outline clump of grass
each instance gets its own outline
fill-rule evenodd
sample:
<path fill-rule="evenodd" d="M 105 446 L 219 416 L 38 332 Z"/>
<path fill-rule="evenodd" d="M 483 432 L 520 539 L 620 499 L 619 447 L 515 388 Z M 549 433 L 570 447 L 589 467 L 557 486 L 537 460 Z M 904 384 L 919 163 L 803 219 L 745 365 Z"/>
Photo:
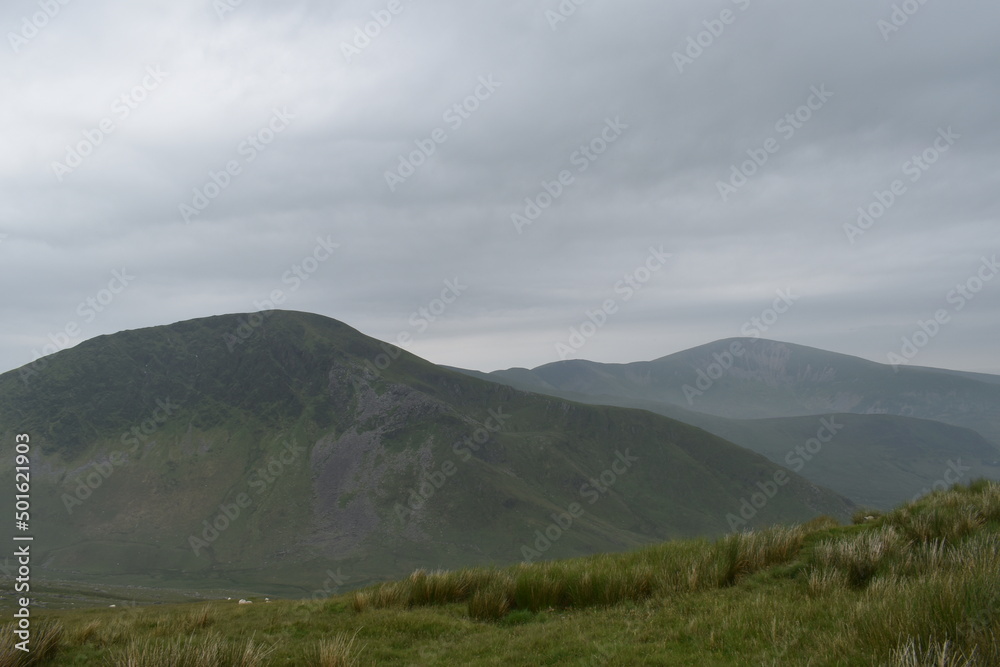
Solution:
<path fill-rule="evenodd" d="M 686 570 L 686 578 L 685 582 L 688 590 L 693 591 L 699 591 L 717 587 L 719 582 L 722 578 L 719 559 L 713 551 L 707 549 L 701 554 L 692 560 Z"/>
<path fill-rule="evenodd" d="M 608 606 L 627 601 L 636 601 L 650 597 L 656 586 L 656 578 L 654 570 L 648 565 L 635 565 L 629 566 L 609 560 L 604 563 L 596 563 L 589 567 L 581 567 L 569 573 L 565 607 Z"/>
<path fill-rule="evenodd" d="M 333 639 L 320 641 L 315 658 L 317 662 L 313 663 L 319 667 L 353 667 L 359 663 L 360 655 L 364 648 L 363 644 L 356 644 L 357 632 L 353 636 L 346 633 L 338 633 Z"/>
<path fill-rule="evenodd" d="M 100 631 L 103 625 L 101 621 L 97 620 L 92 620 L 82 627 L 77 629 L 73 634 L 72 639 L 73 643 L 84 644 L 93 641 L 98 641 L 101 635 Z"/>
<path fill-rule="evenodd" d="M 845 574 L 849 585 L 854 588 L 864 588 L 877 573 L 884 563 L 891 559 L 896 558 L 902 553 L 904 545 L 897 531 L 890 526 L 881 529 L 863 532 L 848 538 L 826 540 L 816 545 L 812 555 L 815 566 L 821 569 L 833 569 L 841 571 Z"/>
<path fill-rule="evenodd" d="M 63 627 L 60 623 L 44 621 L 32 622 L 29 652 L 18 650 L 15 645 L 22 640 L 15 634 L 16 624 L 12 623 L 4 625 L 0 630 L 0 667 L 25 667 L 35 665 L 40 665 L 52 659 L 59 651 L 63 643 L 64 633 Z"/>
<path fill-rule="evenodd" d="M 374 587 L 354 592 L 351 599 L 351 605 L 355 612 L 361 612 L 369 608 L 382 608 L 406 606 L 410 598 L 410 584 L 406 582 L 388 582 L 375 585 Z"/>
<path fill-rule="evenodd" d="M 199 610 L 193 611 L 188 615 L 186 624 L 188 628 L 188 632 L 192 632 L 199 629 L 207 628 L 215 622 L 214 615 L 210 606 L 206 605 Z"/>
<path fill-rule="evenodd" d="M 1000 521 L 1000 486 L 985 480 L 977 480 L 966 486 L 957 484 L 947 491 L 935 491 L 928 495 L 904 505 L 889 513 L 885 517 L 887 523 L 894 526 L 913 540 L 924 542 L 943 540 L 953 545 L 977 531 L 988 522 Z"/>
<path fill-rule="evenodd" d="M 534 611 L 551 607 L 569 607 L 569 587 L 564 566 L 556 563 L 541 563 L 531 568 L 526 568 L 518 572 L 513 584 L 513 599 L 516 608 Z"/>
<path fill-rule="evenodd" d="M 807 593 L 812 597 L 819 597 L 832 594 L 841 591 L 847 587 L 848 583 L 845 574 L 840 570 L 829 568 L 814 568 L 809 572 L 806 582 Z"/>
<path fill-rule="evenodd" d="M 274 648 L 255 642 L 251 637 L 242 643 L 231 643 L 218 634 L 210 634 L 199 637 L 193 636 L 166 642 L 159 642 L 149 639 L 132 641 L 125 646 L 112 652 L 109 656 L 110 663 L 124 667 L 159 667 L 163 665 L 174 667 L 260 667 Z"/>
<path fill-rule="evenodd" d="M 966 656 L 962 651 L 956 651 L 953 645 L 947 640 L 940 642 L 932 641 L 926 646 L 921 646 L 919 642 L 911 638 L 902 646 L 893 651 L 888 667 L 924 667 L 929 666 L 952 667 L 975 667 L 974 656 Z"/>
<path fill-rule="evenodd" d="M 777 564 L 787 563 L 795 557 L 801 549 L 805 534 L 803 527 L 785 527 L 778 526 L 762 531 L 747 531 L 728 535 L 716 544 L 716 552 L 721 560 L 718 585 L 723 586 L 730 586 L 736 583 L 740 578 Z"/>
<path fill-rule="evenodd" d="M 1000 629 L 1000 584 L 994 571 L 978 570 L 974 571 L 938 572 L 919 579 L 904 580 L 890 595 L 871 598 L 859 612 L 856 625 L 860 640 L 874 649 L 897 644 L 900 637 L 908 637 L 922 653 L 936 643 L 948 642 L 957 655 L 964 655 L 975 660 L 973 664 L 992 665 L 1000 664 L 1000 643 L 996 640 Z"/>
<path fill-rule="evenodd" d="M 498 583 L 475 592 L 468 601 L 468 616 L 474 620 L 486 622 L 497 622 L 504 618 L 513 606 L 508 587 Z"/>
<path fill-rule="evenodd" d="M 412 574 L 406 582 L 409 586 L 409 605 L 416 606 L 453 603 L 466 601 L 477 588 L 490 585 L 497 571 L 489 569 L 465 569 L 451 572 L 439 571 L 428 574 L 422 570 L 418 570 Z"/>

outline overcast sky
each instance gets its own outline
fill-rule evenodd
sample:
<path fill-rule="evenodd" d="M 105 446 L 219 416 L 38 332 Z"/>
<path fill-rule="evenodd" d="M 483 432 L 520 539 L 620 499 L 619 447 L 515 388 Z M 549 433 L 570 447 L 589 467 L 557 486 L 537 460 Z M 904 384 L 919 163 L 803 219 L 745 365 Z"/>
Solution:
<path fill-rule="evenodd" d="M 211 315 L 259 310 L 277 290 L 285 308 L 329 315 L 383 341 L 411 337 L 406 349 L 434 362 L 483 370 L 548 363 L 564 357 L 613 362 L 645 360 L 747 332 L 886 362 L 911 340 L 913 364 L 999 373 L 1000 279 L 992 262 L 1000 245 L 1000 42 L 996 38 L 1000 8 L 987 3 L 848 0 L 827 3 L 755 0 L 466 2 L 455 0 L 294 1 L 231 0 L 10 0 L 1 7 L 0 269 L 3 285 L 0 371 L 20 367 L 40 353 L 103 334 Z"/>

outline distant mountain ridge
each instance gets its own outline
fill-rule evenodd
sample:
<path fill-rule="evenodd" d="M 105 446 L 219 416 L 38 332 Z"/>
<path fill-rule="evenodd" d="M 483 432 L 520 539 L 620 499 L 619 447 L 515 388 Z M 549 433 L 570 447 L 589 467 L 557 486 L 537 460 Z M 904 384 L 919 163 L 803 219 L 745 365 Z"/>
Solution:
<path fill-rule="evenodd" d="M 263 315 L 226 315 L 98 337 L 56 354 L 27 382 L 17 370 L 0 375 L 0 437 L 31 434 L 34 531 L 39 574 L 129 585 L 188 587 L 238 585 L 290 595 L 306 595 L 329 587 L 332 572 L 348 587 L 407 574 L 414 569 L 519 561 L 529 552 L 545 558 L 620 550 L 672 537 L 719 534 L 732 529 L 731 517 L 754 498 L 749 525 L 807 519 L 818 514 L 847 515 L 853 504 L 760 456 L 695 427 L 643 411 L 580 404 L 529 393 L 452 372 L 370 338 L 335 320 L 306 313 L 273 310 Z M 0 511 L 11 510 L 12 495 L 0 495 Z M 7 460 L 0 462 L 0 474 L 10 473 Z"/>
<path fill-rule="evenodd" d="M 703 428 L 787 466 L 787 454 L 811 439 L 818 417 L 840 413 L 850 425 L 801 474 L 858 502 L 889 508 L 936 483 L 953 463 L 967 469 L 967 475 L 1000 479 L 1000 376 L 906 366 L 898 368 L 824 350 L 755 338 L 738 338 L 719 341 L 646 362 L 608 364 L 579 360 L 549 363 L 534 369 L 515 368 L 491 373 L 465 372 L 523 389 L 588 403 L 633 407 L 653 411 Z M 900 446 L 912 442 L 911 450 Z"/>
<path fill-rule="evenodd" d="M 1000 376 L 902 366 L 897 368 L 853 357 L 799 345 L 754 338 L 738 338 L 722 340 L 647 362 L 608 364 L 577 360 L 550 363 L 531 370 L 519 368 L 479 375 L 499 380 L 525 390 L 555 390 L 590 396 L 609 396 L 666 404 L 692 411 L 729 418 L 746 419 L 800 416 L 838 412 L 860 414 L 886 414 L 930 419 L 974 429 L 996 445 L 1000 445 Z"/>

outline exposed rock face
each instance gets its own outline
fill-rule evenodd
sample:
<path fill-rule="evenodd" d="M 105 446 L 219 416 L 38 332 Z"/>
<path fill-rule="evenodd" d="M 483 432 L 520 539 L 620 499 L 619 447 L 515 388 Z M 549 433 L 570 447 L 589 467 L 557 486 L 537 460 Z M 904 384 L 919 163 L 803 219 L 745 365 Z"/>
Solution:
<path fill-rule="evenodd" d="M 393 480 L 404 476 L 413 479 L 436 465 L 432 449 L 433 437 L 407 448 L 398 449 L 387 447 L 387 436 L 421 423 L 431 423 L 444 417 L 462 419 L 452 409 L 421 392 L 399 384 L 384 384 L 376 390 L 373 374 L 338 366 L 330 371 L 331 396 L 339 406 L 346 406 L 352 414 L 348 430 L 317 442 L 311 453 L 315 499 L 314 514 L 317 533 L 323 536 L 318 545 L 326 555 L 338 559 L 353 556 L 368 536 L 382 532 L 382 519 L 376 509 L 384 504 L 376 501 L 394 490 Z M 403 538 L 418 541 L 430 539 L 421 528 L 421 516 L 419 512 L 404 528 Z"/>
<path fill-rule="evenodd" d="M 833 381 L 836 377 L 836 370 L 831 367 L 815 367 L 809 364 L 798 366 L 790 363 L 794 353 L 788 345 L 776 344 L 748 346 L 746 352 L 736 360 L 730 372 L 733 377 L 761 382 L 770 387 L 791 387 L 806 382 L 819 383 Z"/>

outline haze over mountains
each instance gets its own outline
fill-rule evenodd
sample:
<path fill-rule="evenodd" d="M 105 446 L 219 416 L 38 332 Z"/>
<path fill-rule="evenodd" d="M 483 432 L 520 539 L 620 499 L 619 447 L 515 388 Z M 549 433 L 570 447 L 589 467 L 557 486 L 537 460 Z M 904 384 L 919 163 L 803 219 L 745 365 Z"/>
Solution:
<path fill-rule="evenodd" d="M 852 502 L 702 429 L 648 411 L 574 403 L 455 373 L 370 338 L 335 320 L 306 313 L 271 311 L 265 315 L 220 316 L 98 337 L 47 358 L 46 363 L 0 375 L 0 422 L 5 439 L 26 431 L 32 435 L 36 562 L 44 563 L 39 575 L 141 585 L 184 587 L 252 586 L 259 590 L 301 596 L 380 579 L 405 575 L 414 569 L 511 562 L 617 550 L 680 536 L 717 535 L 735 527 L 851 513 Z M 0 512 L 12 500 L 0 497 Z"/>
<path fill-rule="evenodd" d="M 998 376 L 905 366 L 894 367 L 808 347 L 754 338 L 722 340 L 648 362 L 607 364 L 578 360 L 555 362 L 531 370 L 518 368 L 484 374 L 466 371 L 522 389 L 586 402 L 642 408 L 691 423 L 762 454 L 816 482 L 838 491 L 860 504 L 886 508 L 927 490 L 946 477 L 1000 476 L 1000 388 Z M 829 442 L 811 443 L 816 452 L 799 452 L 822 426 L 816 416 L 837 414 L 839 428 Z"/>
<path fill-rule="evenodd" d="M 828 514 L 844 518 L 858 505 L 884 507 L 942 484 L 984 475 L 1000 479 L 1000 453 L 996 441 L 1000 385 L 993 377 L 931 369 L 889 367 L 809 348 L 757 339 L 725 340 L 650 362 L 619 365 L 577 361 L 484 374 L 436 366 L 324 316 L 271 310 L 263 315 L 227 315 L 102 336 L 46 358 L 45 363 L 0 374 L 0 422 L 5 439 L 23 431 L 32 434 L 36 545 L 46 576 L 178 588 L 245 586 L 299 597 L 432 568 L 533 560 L 625 549 L 674 537 L 708 535 Z M 738 343 L 744 353 L 725 356 Z"/>

